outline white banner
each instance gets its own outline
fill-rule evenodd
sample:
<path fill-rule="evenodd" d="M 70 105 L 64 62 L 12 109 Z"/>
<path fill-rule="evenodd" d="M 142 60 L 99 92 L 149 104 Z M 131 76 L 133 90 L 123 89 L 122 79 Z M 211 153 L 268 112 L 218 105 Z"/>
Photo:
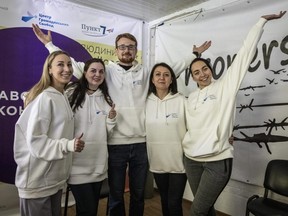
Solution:
<path fill-rule="evenodd" d="M 288 99 L 287 95 L 288 89 L 288 31 L 287 27 L 288 15 L 286 14 L 282 19 L 270 21 L 265 25 L 263 35 L 258 45 L 258 52 L 241 86 L 238 96 L 235 128 L 233 133 L 235 137 L 235 155 L 232 178 L 240 181 L 258 185 L 263 185 L 264 173 L 268 161 L 275 158 L 283 158 L 288 159 Z M 238 1 L 213 9 L 205 10 L 201 13 L 165 23 L 156 28 L 156 48 L 155 53 L 157 62 L 162 61 L 170 62 L 179 60 L 186 55 L 191 54 L 193 44 L 200 45 L 207 40 L 212 40 L 212 46 L 203 54 L 203 58 L 210 58 L 215 69 L 215 78 L 219 78 L 227 69 L 250 29 L 259 19 L 262 15 L 276 13 L 287 9 L 288 1 L 251 0 L 253 1 Z M 195 88 L 195 84 L 190 77 L 188 88 L 184 84 L 184 73 L 179 79 L 179 88 L 186 96 Z"/>

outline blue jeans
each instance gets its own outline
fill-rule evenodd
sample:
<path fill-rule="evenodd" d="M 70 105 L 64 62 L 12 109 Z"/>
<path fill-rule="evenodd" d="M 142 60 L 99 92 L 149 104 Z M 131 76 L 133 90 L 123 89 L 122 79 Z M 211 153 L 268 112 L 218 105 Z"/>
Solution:
<path fill-rule="evenodd" d="M 185 188 L 186 184 L 187 178 L 185 173 L 153 173 L 155 181 L 161 197 L 161 202 L 162 212 L 163 216 L 182 216 L 183 214 L 182 205 L 182 201 Z"/>
<path fill-rule="evenodd" d="M 184 163 L 189 184 L 191 188 L 194 198 L 191 208 L 191 216 L 216 216 L 216 212 L 214 208 L 214 204 L 221 193 L 227 184 L 230 178 L 232 169 L 232 158 L 227 159 L 218 161 L 206 162 L 198 162 L 190 159 L 184 156 Z"/>
<path fill-rule="evenodd" d="M 124 192 L 126 172 L 128 166 L 129 183 L 130 193 L 130 199 L 129 216 L 142 216 L 144 212 L 144 192 L 147 173 L 148 167 L 148 159 L 147 154 L 146 143 L 138 143 L 134 144 L 114 145 L 108 145 L 108 151 L 109 155 L 108 160 L 108 178 L 110 190 L 109 201 L 109 216 L 125 216 L 124 196 Z"/>
<path fill-rule="evenodd" d="M 76 215 L 79 216 L 93 216 L 97 215 L 99 199 L 100 199 L 100 192 L 102 184 L 102 180 L 101 182 L 97 182 L 89 183 L 74 185 L 69 185 L 70 187 L 76 202 Z"/>

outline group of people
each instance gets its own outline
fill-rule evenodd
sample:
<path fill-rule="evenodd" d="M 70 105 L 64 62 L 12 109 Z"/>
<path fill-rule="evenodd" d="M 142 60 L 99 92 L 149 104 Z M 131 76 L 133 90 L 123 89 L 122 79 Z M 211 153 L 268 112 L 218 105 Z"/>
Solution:
<path fill-rule="evenodd" d="M 251 29 L 242 47 L 224 76 L 216 81 L 212 79 L 212 68 L 209 61 L 199 56 L 210 47 L 211 42 L 207 41 L 198 47 L 194 46 L 192 55 L 175 64 L 156 63 L 150 72 L 135 60 L 138 45 L 135 37 L 128 33 L 117 35 L 115 42 L 115 49 L 119 62 L 109 62 L 106 66 L 101 59 L 93 58 L 84 63 L 75 61 L 69 54 L 54 45 L 50 31 L 45 35 L 38 25 L 33 25 L 34 33 L 50 52 L 44 64 L 41 80 L 27 92 L 24 103 L 25 108 L 15 126 L 14 155 L 17 166 L 15 183 L 19 190 L 21 216 L 31 215 L 57 216 L 61 215 L 61 203 L 62 189 L 67 181 L 75 198 L 77 215 L 97 215 L 97 211 L 100 191 L 103 180 L 108 177 L 110 190 L 109 201 L 109 216 L 125 216 L 124 195 L 126 171 L 128 167 L 130 197 L 129 216 L 141 216 L 144 212 L 144 194 L 146 177 L 148 169 L 152 172 L 161 197 L 162 212 L 164 216 L 182 215 L 182 200 L 187 178 L 194 197 L 191 208 L 191 215 L 196 216 L 204 215 L 215 216 L 214 204 L 228 182 L 232 171 L 233 146 L 229 142 L 234 122 L 236 94 L 252 60 L 265 23 L 269 20 L 281 18 L 286 12 L 262 16 L 255 26 Z M 187 99 L 177 91 L 177 77 L 188 65 L 193 80 L 197 83 L 198 89 L 192 92 Z M 74 82 L 69 82 L 73 74 L 79 79 Z"/>

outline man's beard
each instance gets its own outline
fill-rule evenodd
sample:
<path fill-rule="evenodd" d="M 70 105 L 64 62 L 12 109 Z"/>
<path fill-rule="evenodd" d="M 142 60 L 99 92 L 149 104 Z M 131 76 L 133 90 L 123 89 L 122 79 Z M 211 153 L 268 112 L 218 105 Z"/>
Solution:
<path fill-rule="evenodd" d="M 129 55 L 125 54 L 127 55 L 122 55 L 120 59 L 119 57 L 119 61 L 123 63 L 128 64 L 132 63 L 134 61 L 134 57 L 133 59 L 132 55 Z"/>

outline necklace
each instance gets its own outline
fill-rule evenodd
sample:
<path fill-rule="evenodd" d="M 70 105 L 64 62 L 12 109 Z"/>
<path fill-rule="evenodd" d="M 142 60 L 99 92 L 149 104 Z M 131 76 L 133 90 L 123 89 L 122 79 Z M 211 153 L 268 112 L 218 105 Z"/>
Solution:
<path fill-rule="evenodd" d="M 86 87 L 87 90 L 95 92 L 96 91 L 97 91 L 97 89 L 95 90 L 91 89 L 88 87 Z"/>

